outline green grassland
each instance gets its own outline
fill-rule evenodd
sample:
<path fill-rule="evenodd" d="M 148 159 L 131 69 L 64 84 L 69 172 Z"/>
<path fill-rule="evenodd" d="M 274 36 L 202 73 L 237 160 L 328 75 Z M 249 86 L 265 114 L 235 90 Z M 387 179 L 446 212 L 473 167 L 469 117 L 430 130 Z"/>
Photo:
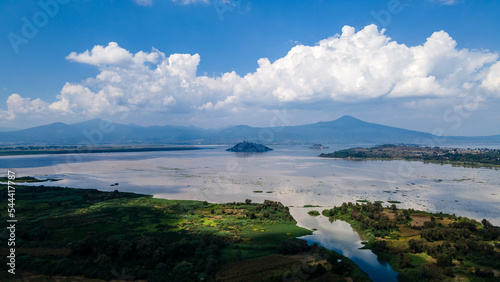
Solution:
<path fill-rule="evenodd" d="M 338 207 L 323 210 L 323 214 L 333 219 L 340 219 L 349 222 L 352 226 L 365 232 L 371 238 L 364 247 L 371 249 L 381 258 L 389 262 L 394 269 L 400 273 L 399 277 L 400 281 L 500 281 L 500 227 L 494 226 L 485 219 L 480 222 L 471 219 L 440 213 L 435 214 L 409 209 L 398 209 L 394 204 L 384 209 L 380 203 L 368 203 L 362 204 L 345 203 Z"/>
<path fill-rule="evenodd" d="M 214 204 L 208 202 L 156 199 L 148 195 L 118 192 L 104 192 L 93 189 L 77 189 L 39 186 L 31 187 L 18 185 L 15 190 L 16 228 L 16 275 L 9 275 L 6 256 L 1 255 L 0 280 L 35 281 L 85 281 L 89 279 L 106 280 L 190 281 L 244 281 L 237 277 L 258 277 L 260 281 L 281 281 L 283 277 L 287 278 L 299 277 L 303 280 L 316 281 L 326 281 L 352 278 L 357 281 L 369 281 L 368 277 L 350 260 L 336 253 L 317 246 L 308 246 L 306 241 L 294 238 L 312 233 L 308 230 L 297 226 L 287 207 L 280 203 L 266 200 L 262 203 L 253 203 L 249 200 L 240 203 Z M 2 254 L 7 254 L 8 229 L 2 228 L 0 235 L 2 242 Z M 8 205 L 7 185 L 0 185 L 0 200 Z M 1 211 L 1 222 L 6 222 L 8 214 L 6 208 Z"/>

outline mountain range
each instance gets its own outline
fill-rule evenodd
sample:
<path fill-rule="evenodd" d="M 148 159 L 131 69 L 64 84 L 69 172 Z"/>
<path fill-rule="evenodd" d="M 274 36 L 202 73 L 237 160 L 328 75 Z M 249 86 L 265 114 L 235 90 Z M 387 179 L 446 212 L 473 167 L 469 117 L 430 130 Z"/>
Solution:
<path fill-rule="evenodd" d="M 96 119 L 74 124 L 56 123 L 20 130 L 5 132 L 0 132 L 0 145 L 43 145 L 70 145 L 135 144 L 204 144 L 231 144 L 243 141 L 248 141 L 269 144 L 312 144 L 316 143 L 329 144 L 398 144 L 402 143 L 438 146 L 442 144 L 500 144 L 500 135 L 475 137 L 439 137 L 428 133 L 387 126 L 363 121 L 351 116 L 344 116 L 336 120 L 303 125 L 278 127 L 253 127 L 245 125 L 239 125 L 216 129 L 203 129 L 195 127 L 173 126 L 155 126 L 145 127 L 133 124 L 125 125 Z"/>

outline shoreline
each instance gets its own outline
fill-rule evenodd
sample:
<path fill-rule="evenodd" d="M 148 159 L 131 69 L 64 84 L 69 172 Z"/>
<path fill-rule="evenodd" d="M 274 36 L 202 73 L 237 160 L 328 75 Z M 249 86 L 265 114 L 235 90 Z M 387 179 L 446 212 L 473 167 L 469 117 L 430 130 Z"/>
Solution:
<path fill-rule="evenodd" d="M 50 155 L 73 154 L 84 154 L 107 153 L 115 153 L 138 152 L 168 151 L 200 150 L 209 149 L 212 148 L 204 148 L 200 146 L 194 145 L 179 145 L 157 146 L 129 146 L 131 145 L 118 146 L 106 146 L 84 147 L 70 146 L 73 148 L 59 148 L 51 149 L 29 150 L 0 150 L 0 157 L 9 156 L 38 155 Z"/>
<path fill-rule="evenodd" d="M 426 164 L 449 165 L 453 167 L 476 168 L 485 168 L 489 169 L 500 170 L 500 165 L 489 164 L 477 163 L 457 162 L 453 161 L 426 160 L 415 159 L 397 158 L 373 158 L 365 157 L 367 158 L 352 157 L 348 158 L 334 157 L 325 157 L 319 155 L 318 157 L 326 159 L 333 159 L 349 161 L 354 161 L 352 162 L 361 161 L 388 161 L 386 162 L 393 161 L 398 161 L 417 162 Z"/>
<path fill-rule="evenodd" d="M 440 147 L 425 147 L 413 145 L 399 145 L 385 144 L 371 147 L 357 147 L 335 151 L 331 153 L 322 153 L 317 157 L 326 158 L 332 158 L 357 161 L 366 160 L 385 160 L 390 161 L 394 160 L 415 161 L 426 163 L 443 164 L 449 164 L 453 166 L 469 167 L 474 168 L 489 168 L 500 169 L 500 150 L 496 149 L 481 148 L 471 149 Z"/>

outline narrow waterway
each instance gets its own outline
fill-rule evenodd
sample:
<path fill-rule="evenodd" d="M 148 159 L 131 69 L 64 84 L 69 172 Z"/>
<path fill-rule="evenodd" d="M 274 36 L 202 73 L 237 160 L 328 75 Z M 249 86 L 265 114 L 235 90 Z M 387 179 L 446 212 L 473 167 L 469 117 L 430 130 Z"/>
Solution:
<path fill-rule="evenodd" d="M 314 217 L 307 214 L 310 209 L 302 208 L 291 208 L 291 213 L 297 221 L 299 226 L 311 229 L 317 229 L 313 234 L 301 237 L 310 244 L 316 243 L 321 246 L 337 252 L 349 258 L 354 262 L 365 272 L 366 272 L 373 281 L 398 281 L 397 277 L 398 273 L 387 263 L 379 260 L 377 256 L 370 250 L 366 249 L 359 249 L 363 246 L 362 242 L 367 240 L 362 233 L 358 232 L 351 227 L 349 223 L 339 220 L 330 222 L 328 218 L 321 215 Z M 315 210 L 320 211 L 325 208 L 316 208 Z"/>

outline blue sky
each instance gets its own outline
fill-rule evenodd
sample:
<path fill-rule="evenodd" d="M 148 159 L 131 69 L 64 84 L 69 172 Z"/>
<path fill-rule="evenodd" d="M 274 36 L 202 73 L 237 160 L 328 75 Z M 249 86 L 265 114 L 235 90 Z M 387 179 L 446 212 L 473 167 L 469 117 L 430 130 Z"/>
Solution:
<path fill-rule="evenodd" d="M 500 135 L 500 65 L 498 57 L 500 50 L 500 1 L 445 0 L 397 1 L 287 1 L 205 0 L 59 0 L 23 1 L 6 0 L 0 3 L 0 123 L 0 127 L 24 128 L 58 121 L 70 123 L 95 118 L 102 118 L 122 123 L 192 125 L 202 127 L 220 127 L 232 124 L 247 124 L 255 126 L 269 126 L 278 111 L 288 113 L 287 124 L 300 124 L 335 119 L 347 113 L 367 121 L 429 132 L 442 132 L 446 135 Z"/>

